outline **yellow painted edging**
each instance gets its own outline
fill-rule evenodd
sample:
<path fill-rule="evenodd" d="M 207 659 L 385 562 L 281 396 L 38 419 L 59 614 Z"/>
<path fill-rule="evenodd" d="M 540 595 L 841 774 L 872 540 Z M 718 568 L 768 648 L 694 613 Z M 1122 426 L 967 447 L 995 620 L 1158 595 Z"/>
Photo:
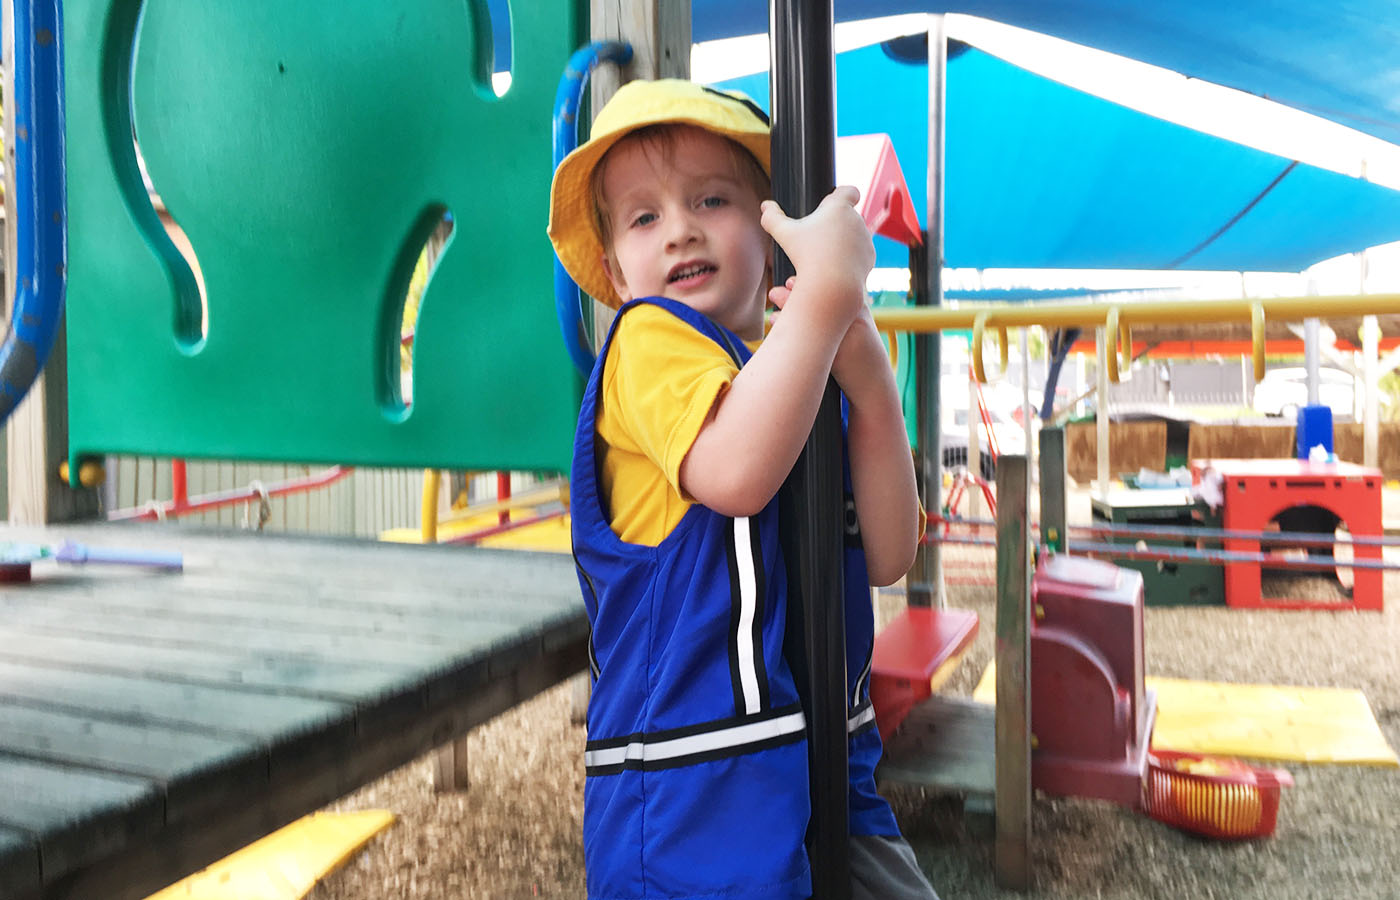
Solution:
<path fill-rule="evenodd" d="M 146 900 L 300 900 L 324 877 L 344 863 L 370 839 L 391 824 L 395 817 L 388 811 L 370 810 L 350 813 L 316 813 L 302 818 L 198 872 L 150 896 Z"/>

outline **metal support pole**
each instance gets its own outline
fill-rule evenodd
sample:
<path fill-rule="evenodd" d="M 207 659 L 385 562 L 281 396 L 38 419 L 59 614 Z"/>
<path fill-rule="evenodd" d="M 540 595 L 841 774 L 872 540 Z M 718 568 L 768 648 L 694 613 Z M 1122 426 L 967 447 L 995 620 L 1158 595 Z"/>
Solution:
<path fill-rule="evenodd" d="M 797 656 L 792 626 L 797 619 L 804 653 L 793 663 L 807 716 L 812 815 L 807 835 L 815 899 L 844 900 L 850 896 L 848 766 L 843 570 L 844 542 L 839 390 L 830 379 L 807 445 L 783 488 L 783 545 L 789 573 L 789 595 L 800 602 L 789 604 L 789 660 Z M 781 163 L 773 171 L 774 198 L 794 217 L 809 214 L 834 187 L 835 139 L 833 16 L 831 0 L 770 0 L 772 156 Z M 790 261 L 775 247 L 774 282 L 781 285 L 793 271 Z"/>
<path fill-rule="evenodd" d="M 930 14 L 928 33 L 929 97 L 928 106 L 929 157 L 927 179 L 927 226 L 922 247 L 923 266 L 911 268 L 916 305 L 934 307 L 942 306 L 943 230 L 943 190 L 946 47 L 944 16 Z M 942 509 L 941 384 L 941 333 L 919 333 L 915 335 L 918 474 L 924 510 L 937 512 Z M 940 546 L 921 544 L 906 580 L 908 603 L 914 606 L 943 608 L 947 606 Z"/>
<path fill-rule="evenodd" d="M 1041 542 L 1057 552 L 1064 552 L 1066 548 L 1067 528 L 1067 465 L 1065 449 L 1065 432 L 1063 427 L 1043 425 L 1039 433 L 1040 499 Z"/>
<path fill-rule="evenodd" d="M 996 626 L 995 796 L 996 831 L 994 868 L 996 881 L 1000 886 L 1026 891 L 1031 883 L 1031 823 L 1030 642 L 1030 614 L 1029 469 L 1025 456 L 1009 455 L 999 458 L 997 473 L 997 544 L 996 557 L 997 591 Z"/>
<path fill-rule="evenodd" d="M 1109 384 L 1107 372 L 1107 354 L 1112 351 L 1108 348 L 1106 332 L 1102 326 L 1096 329 L 1096 375 L 1097 393 L 1095 411 L 1097 462 L 1097 494 L 1104 497 L 1108 494 L 1110 482 L 1110 431 L 1109 406 Z"/>
<path fill-rule="evenodd" d="M 1319 405 L 1319 360 L 1320 322 L 1318 318 L 1307 318 L 1304 322 L 1304 356 L 1307 392 L 1307 401 L 1310 406 Z"/>

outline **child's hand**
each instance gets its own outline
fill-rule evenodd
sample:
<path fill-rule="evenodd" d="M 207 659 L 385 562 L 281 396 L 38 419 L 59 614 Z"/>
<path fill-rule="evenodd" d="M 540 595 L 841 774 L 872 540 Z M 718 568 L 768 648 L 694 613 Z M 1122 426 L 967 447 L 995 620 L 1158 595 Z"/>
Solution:
<path fill-rule="evenodd" d="M 864 302 L 866 279 L 874 263 L 874 250 L 869 231 L 855 207 L 860 194 L 854 187 L 844 186 L 834 189 L 811 214 L 800 219 L 790 219 L 774 201 L 765 201 L 762 206 L 761 225 L 787 254 L 803 283 L 802 295 L 809 294 L 822 311 L 845 323 L 853 319 Z M 793 291 L 789 288 L 782 298 L 784 304 Z"/>

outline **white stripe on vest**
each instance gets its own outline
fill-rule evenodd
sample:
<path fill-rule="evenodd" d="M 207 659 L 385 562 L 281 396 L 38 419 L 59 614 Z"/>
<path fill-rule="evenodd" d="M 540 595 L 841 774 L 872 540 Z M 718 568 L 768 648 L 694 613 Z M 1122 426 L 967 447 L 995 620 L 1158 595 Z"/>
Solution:
<path fill-rule="evenodd" d="M 734 518 L 734 545 L 740 594 L 740 607 L 735 636 L 738 653 L 739 678 L 744 700 L 743 714 L 753 714 L 761 711 L 761 701 L 753 635 L 754 618 L 757 604 L 757 589 L 750 531 L 750 519 L 746 517 Z"/>
<path fill-rule="evenodd" d="M 589 768 L 621 765 L 630 761 L 655 762 L 744 746 L 802 731 L 805 727 L 805 716 L 800 710 L 778 718 L 738 725 L 687 736 L 651 742 L 641 738 L 624 746 L 585 750 L 585 766 Z"/>

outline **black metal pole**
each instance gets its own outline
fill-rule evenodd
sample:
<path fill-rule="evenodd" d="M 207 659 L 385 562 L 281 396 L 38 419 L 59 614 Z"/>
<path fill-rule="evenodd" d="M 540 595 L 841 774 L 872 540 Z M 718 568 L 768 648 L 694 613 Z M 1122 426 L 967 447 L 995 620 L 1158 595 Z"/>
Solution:
<path fill-rule="evenodd" d="M 812 814 L 807 836 L 815 899 L 845 900 L 850 894 L 846 680 L 843 587 L 844 504 L 842 494 L 839 391 L 829 379 L 813 431 L 783 490 L 783 544 L 789 575 L 789 658 L 802 656 L 793 662 L 807 715 Z M 770 0 L 772 148 L 774 198 L 793 217 L 809 214 L 834 187 L 835 143 L 833 16 L 831 0 Z M 774 261 L 774 283 L 781 284 L 794 270 L 779 250 Z"/>
<path fill-rule="evenodd" d="M 941 306 L 943 301 L 942 271 L 944 259 L 944 134 L 947 49 L 943 15 L 930 16 L 927 49 L 929 94 L 927 113 L 928 134 L 927 211 L 923 244 L 911 249 L 911 286 L 916 306 Z M 938 512 L 942 505 L 941 331 L 915 335 L 915 355 L 917 423 L 917 470 L 922 502 L 926 510 Z M 921 545 L 906 581 L 909 605 L 940 608 L 946 607 L 940 546 Z"/>

